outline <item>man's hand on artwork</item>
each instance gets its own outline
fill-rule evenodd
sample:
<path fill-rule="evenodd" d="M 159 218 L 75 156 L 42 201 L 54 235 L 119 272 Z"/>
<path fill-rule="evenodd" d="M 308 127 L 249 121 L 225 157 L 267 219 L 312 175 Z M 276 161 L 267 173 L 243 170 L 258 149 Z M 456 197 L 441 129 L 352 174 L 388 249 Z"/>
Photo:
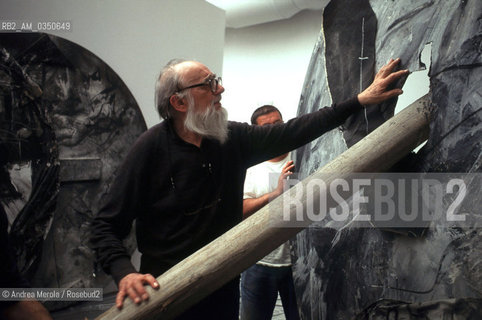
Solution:
<path fill-rule="evenodd" d="M 392 58 L 388 63 L 380 69 L 376 75 L 374 80 L 371 85 L 358 95 L 358 99 L 361 105 L 365 105 L 378 104 L 386 100 L 397 96 L 403 93 L 402 89 L 396 88 L 397 89 L 387 90 L 388 86 L 403 76 L 408 74 L 410 72 L 407 70 L 402 70 L 394 72 L 393 71 L 400 61 L 400 57 L 394 60 Z"/>

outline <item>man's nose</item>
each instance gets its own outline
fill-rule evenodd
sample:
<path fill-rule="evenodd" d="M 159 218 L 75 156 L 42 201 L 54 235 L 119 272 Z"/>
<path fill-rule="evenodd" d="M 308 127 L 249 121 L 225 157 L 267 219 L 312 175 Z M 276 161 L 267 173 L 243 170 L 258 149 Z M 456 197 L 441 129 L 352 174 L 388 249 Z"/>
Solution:
<path fill-rule="evenodd" d="M 217 90 L 215 94 L 222 94 L 225 90 L 226 89 L 222 86 L 224 85 L 219 84 Z"/>

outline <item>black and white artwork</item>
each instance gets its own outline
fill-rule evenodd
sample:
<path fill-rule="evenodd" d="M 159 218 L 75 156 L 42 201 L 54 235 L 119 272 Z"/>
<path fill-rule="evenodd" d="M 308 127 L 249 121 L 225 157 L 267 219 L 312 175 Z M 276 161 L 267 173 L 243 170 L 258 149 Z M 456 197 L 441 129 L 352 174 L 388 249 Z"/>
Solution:
<path fill-rule="evenodd" d="M 430 93 L 433 111 L 428 142 L 423 148 L 407 157 L 392 172 L 452 172 L 481 173 L 482 109 L 482 27 L 482 1 L 435 1 L 333 0 L 324 8 L 322 31 L 316 44 L 304 85 L 298 111 L 299 115 L 311 112 L 312 108 L 348 98 L 363 90 L 372 80 L 375 72 L 391 58 L 401 57 L 401 67 L 414 71 L 429 67 Z M 396 231 L 350 227 L 335 229 L 314 224 L 296 236 L 293 245 L 293 258 L 295 285 L 303 319 L 434 319 L 457 316 L 463 319 L 482 319 L 482 232 L 478 223 L 466 229 L 431 225 L 418 232 Z M 396 98 L 381 105 L 371 106 L 349 118 L 340 129 L 336 129 L 296 151 L 295 158 L 301 177 L 306 177 L 353 145 L 393 115 L 396 103 Z M 423 65 L 419 58 L 426 44 L 431 44 L 431 65 Z M 473 211 L 482 214 L 480 197 L 473 202 Z M 404 78 L 396 86 L 403 86 Z"/>
<path fill-rule="evenodd" d="M 40 33 L 6 33 L 0 35 L 0 208 L 7 215 L 9 222 L 9 234 L 21 273 L 31 282 L 32 287 L 45 288 L 81 288 L 85 287 L 104 288 L 112 281 L 96 267 L 93 253 L 89 247 L 89 225 L 103 198 L 108 191 L 120 163 L 137 136 L 147 129 L 136 102 L 126 86 L 113 70 L 92 53 L 78 45 L 58 37 Z M 127 242 L 132 251 L 136 248 L 133 236 Z M 51 310 L 57 306 L 49 305 Z"/>

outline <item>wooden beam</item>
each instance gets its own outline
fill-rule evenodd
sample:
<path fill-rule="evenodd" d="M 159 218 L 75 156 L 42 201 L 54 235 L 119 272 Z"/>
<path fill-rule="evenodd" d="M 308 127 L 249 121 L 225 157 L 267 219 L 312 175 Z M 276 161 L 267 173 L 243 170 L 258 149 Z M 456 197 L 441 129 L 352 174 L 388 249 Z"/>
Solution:
<path fill-rule="evenodd" d="M 164 319 L 171 319 L 217 289 L 280 245 L 294 236 L 304 228 L 298 227 L 289 227 L 290 223 L 282 219 L 283 197 L 279 197 L 263 208 L 209 244 L 199 250 L 157 278 L 160 288 L 157 292 L 148 286 L 149 301 L 136 305 L 126 298 L 123 310 L 119 310 L 114 306 L 96 319 L 145 319 L 156 315 Z M 329 183 L 326 179 L 326 173 L 338 173 L 331 178 L 333 179 L 341 175 L 357 172 L 377 172 L 386 171 L 407 154 L 428 138 L 430 109 L 430 98 L 424 96 L 385 123 L 335 159 L 301 182 L 304 188 L 308 182 L 323 175 L 324 182 Z M 289 193 L 295 192 L 292 188 Z"/>

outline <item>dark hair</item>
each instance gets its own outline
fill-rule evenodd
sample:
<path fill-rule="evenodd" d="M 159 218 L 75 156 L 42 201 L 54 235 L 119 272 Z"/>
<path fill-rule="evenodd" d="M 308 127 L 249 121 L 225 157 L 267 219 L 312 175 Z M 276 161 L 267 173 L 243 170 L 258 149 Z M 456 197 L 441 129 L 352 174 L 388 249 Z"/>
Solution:
<path fill-rule="evenodd" d="M 280 111 L 275 107 L 271 105 L 263 105 L 255 110 L 252 115 L 251 118 L 251 124 L 255 125 L 257 124 L 257 120 L 260 116 L 274 112 L 278 112 L 281 118 L 282 118 L 282 115 Z"/>

